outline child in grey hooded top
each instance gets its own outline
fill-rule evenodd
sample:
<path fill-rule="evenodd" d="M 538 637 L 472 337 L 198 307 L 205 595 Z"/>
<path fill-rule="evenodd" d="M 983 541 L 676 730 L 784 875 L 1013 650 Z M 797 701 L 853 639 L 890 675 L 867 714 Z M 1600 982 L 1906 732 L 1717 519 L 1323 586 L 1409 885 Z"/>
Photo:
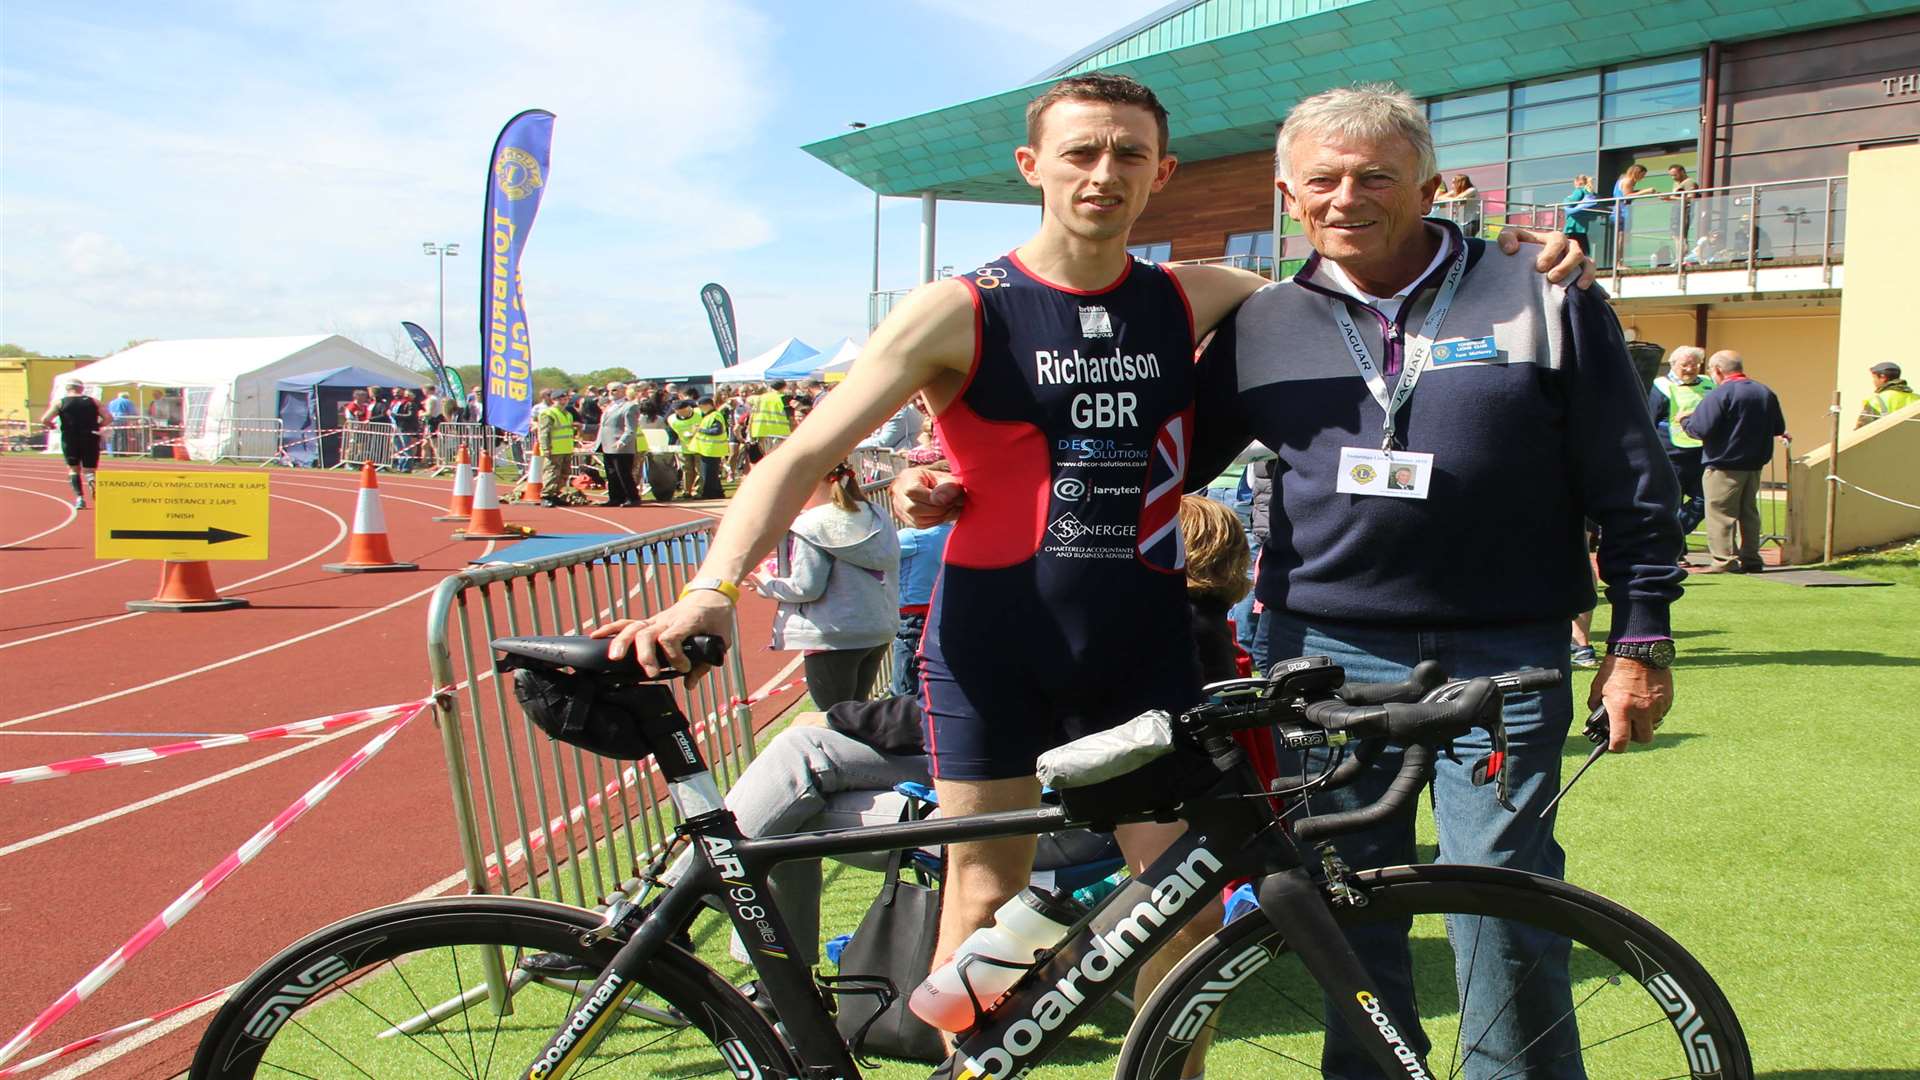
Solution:
<path fill-rule="evenodd" d="M 772 648 L 805 651 L 805 674 L 816 709 L 867 697 L 897 628 L 900 549 L 895 527 L 883 510 L 867 502 L 850 467 L 842 462 L 822 481 L 775 554 L 775 575 L 756 570 L 746 581 L 762 595 L 779 602 L 773 625 Z"/>

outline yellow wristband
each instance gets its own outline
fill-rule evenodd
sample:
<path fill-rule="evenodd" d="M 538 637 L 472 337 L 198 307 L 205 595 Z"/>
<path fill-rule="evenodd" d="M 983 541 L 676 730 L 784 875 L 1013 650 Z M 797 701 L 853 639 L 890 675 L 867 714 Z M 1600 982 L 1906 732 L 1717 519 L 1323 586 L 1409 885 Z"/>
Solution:
<path fill-rule="evenodd" d="M 729 602 L 737 606 L 741 595 L 739 588 L 735 584 L 716 578 L 701 578 L 688 582 L 679 593 L 679 598 L 684 599 L 689 593 L 697 591 L 715 591 L 727 598 Z"/>

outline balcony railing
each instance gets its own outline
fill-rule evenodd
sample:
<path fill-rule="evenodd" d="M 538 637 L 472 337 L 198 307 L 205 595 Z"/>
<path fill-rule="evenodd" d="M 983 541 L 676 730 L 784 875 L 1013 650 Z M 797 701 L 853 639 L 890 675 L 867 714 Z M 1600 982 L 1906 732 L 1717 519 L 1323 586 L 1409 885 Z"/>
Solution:
<path fill-rule="evenodd" d="M 1843 261 L 1847 180 L 1842 176 L 1712 188 L 1674 194 L 1595 200 L 1577 213 L 1585 220 L 1589 254 L 1616 278 L 1641 273 L 1686 274 L 1706 270 L 1746 270 L 1750 287 L 1758 284 L 1758 272 L 1769 266 L 1819 266 L 1821 284 L 1832 285 L 1832 266 Z M 1504 227 L 1520 226 L 1541 231 L 1564 232 L 1572 205 L 1510 203 L 1485 230 L 1490 235 Z"/>
<path fill-rule="evenodd" d="M 1748 289 L 1759 287 L 1759 272 L 1769 267 L 1819 267 L 1817 286 L 1834 285 L 1833 267 L 1844 260 L 1847 177 L 1836 176 L 1702 189 L 1673 195 L 1654 194 L 1622 200 L 1599 198 L 1584 208 L 1588 253 L 1614 278 L 1616 295 L 1621 277 L 1644 274 L 1675 275 L 1683 292 L 1688 274 L 1709 271 L 1746 271 Z M 1503 228 L 1521 227 L 1544 232 L 1565 232 L 1569 204 L 1504 203 L 1489 197 L 1483 201 L 1436 204 L 1433 215 L 1479 226 L 1477 234 L 1491 239 Z M 1245 269 L 1276 280 L 1293 274 L 1303 260 L 1239 254 L 1202 259 L 1174 260 L 1170 265 L 1222 265 Z M 911 289 L 869 293 L 869 328 L 876 326 Z M 1614 209 L 1617 205 L 1627 209 L 1624 229 Z"/>

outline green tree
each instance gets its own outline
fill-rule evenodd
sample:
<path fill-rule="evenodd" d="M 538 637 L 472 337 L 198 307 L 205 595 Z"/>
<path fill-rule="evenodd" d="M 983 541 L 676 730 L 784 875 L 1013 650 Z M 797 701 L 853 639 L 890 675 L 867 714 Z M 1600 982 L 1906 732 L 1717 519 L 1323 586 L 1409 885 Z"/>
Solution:
<path fill-rule="evenodd" d="M 535 369 L 532 373 L 535 389 L 565 389 L 570 391 L 578 389 L 581 384 L 574 375 L 558 367 L 544 367 Z"/>
<path fill-rule="evenodd" d="M 459 374 L 464 384 L 470 391 L 474 389 L 484 389 L 481 377 L 481 367 L 476 364 L 471 365 L 454 365 L 452 369 Z"/>
<path fill-rule="evenodd" d="M 581 385 L 593 385 L 604 386 L 609 382 L 616 381 L 626 383 L 638 382 L 638 376 L 628 368 L 623 366 L 614 366 L 593 371 L 579 377 Z"/>

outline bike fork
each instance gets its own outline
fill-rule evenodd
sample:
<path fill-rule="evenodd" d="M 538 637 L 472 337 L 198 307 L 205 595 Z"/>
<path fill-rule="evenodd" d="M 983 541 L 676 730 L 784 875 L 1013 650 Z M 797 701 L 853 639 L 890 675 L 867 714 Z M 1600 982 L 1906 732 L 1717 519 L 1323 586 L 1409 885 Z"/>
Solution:
<path fill-rule="evenodd" d="M 1287 942 L 1310 973 L 1326 991 L 1341 1018 L 1386 1076 L 1422 1080 L 1432 1080 L 1425 1059 L 1405 1036 L 1408 1029 L 1389 1010 L 1334 917 L 1327 900 L 1304 868 L 1296 867 L 1267 875 L 1256 887 L 1260 908 L 1269 921 L 1286 936 Z"/>

